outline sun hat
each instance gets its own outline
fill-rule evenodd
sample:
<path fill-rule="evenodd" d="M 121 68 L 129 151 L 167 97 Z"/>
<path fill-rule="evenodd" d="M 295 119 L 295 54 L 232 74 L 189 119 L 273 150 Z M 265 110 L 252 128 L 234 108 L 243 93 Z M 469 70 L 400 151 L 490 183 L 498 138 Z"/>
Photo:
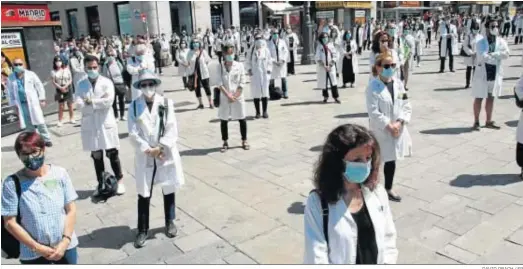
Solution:
<path fill-rule="evenodd" d="M 155 85 L 158 86 L 161 84 L 161 80 L 152 72 L 148 70 L 144 70 L 146 71 L 141 71 L 139 75 L 139 79 L 133 83 L 133 87 L 137 89 L 141 89 L 140 84 L 144 81 L 153 81 L 157 84 Z"/>

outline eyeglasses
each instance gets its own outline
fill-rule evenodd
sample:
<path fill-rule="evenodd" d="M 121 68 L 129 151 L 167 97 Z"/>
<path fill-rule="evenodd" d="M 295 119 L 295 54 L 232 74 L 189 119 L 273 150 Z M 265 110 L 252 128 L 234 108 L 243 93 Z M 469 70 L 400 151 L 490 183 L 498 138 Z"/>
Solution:
<path fill-rule="evenodd" d="M 13 63 L 13 66 L 23 66 L 23 63 Z"/>
<path fill-rule="evenodd" d="M 43 153 L 42 149 L 38 148 L 35 148 L 29 151 L 22 151 L 19 153 L 19 157 L 22 161 L 26 160 L 31 156 L 41 156 L 42 152 Z"/>
<path fill-rule="evenodd" d="M 385 64 L 379 65 L 382 67 L 386 69 L 388 69 L 392 67 L 392 68 L 396 68 L 396 64 L 394 63 L 390 64 Z"/>
<path fill-rule="evenodd" d="M 150 83 L 144 83 L 140 84 L 141 89 L 142 88 L 147 87 L 153 87 L 157 84 L 153 82 L 148 82 Z"/>
<path fill-rule="evenodd" d="M 94 67 L 86 67 L 87 70 L 97 70 L 98 68 L 98 66 Z"/>

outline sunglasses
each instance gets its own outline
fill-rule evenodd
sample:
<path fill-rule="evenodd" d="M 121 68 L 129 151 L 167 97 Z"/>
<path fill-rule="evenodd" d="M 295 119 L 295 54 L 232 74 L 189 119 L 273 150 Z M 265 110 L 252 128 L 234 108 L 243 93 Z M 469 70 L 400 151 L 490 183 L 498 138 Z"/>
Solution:
<path fill-rule="evenodd" d="M 140 86 L 141 88 L 146 87 L 153 87 L 157 84 L 153 82 L 148 82 L 150 83 L 144 83 L 140 84 Z"/>
<path fill-rule="evenodd" d="M 38 148 L 35 148 L 35 149 L 28 151 L 23 151 L 19 153 L 19 158 L 23 161 L 28 159 L 29 157 L 34 156 L 41 156 L 42 152 L 43 153 L 42 149 Z"/>
<path fill-rule="evenodd" d="M 390 41 L 388 40 L 381 40 L 380 43 L 387 43 Z"/>
<path fill-rule="evenodd" d="M 87 70 L 96 70 L 99 68 L 97 67 L 86 67 Z"/>
<path fill-rule="evenodd" d="M 388 69 L 392 67 L 392 68 L 396 68 L 396 64 L 394 63 L 390 64 L 385 64 L 379 65 L 382 67 L 386 69 Z"/>
<path fill-rule="evenodd" d="M 13 63 L 13 66 L 23 66 L 23 63 Z"/>

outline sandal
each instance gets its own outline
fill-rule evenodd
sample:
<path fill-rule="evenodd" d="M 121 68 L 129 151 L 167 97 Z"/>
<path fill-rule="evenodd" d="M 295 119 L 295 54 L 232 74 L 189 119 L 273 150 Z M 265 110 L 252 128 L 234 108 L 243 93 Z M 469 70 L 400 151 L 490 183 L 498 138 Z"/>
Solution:
<path fill-rule="evenodd" d="M 245 150 L 249 150 L 250 148 L 249 143 L 248 145 L 247 141 L 243 141 L 242 144 L 242 148 Z"/>
<path fill-rule="evenodd" d="M 487 122 L 485 125 L 485 128 L 493 129 L 498 130 L 502 127 L 496 125 L 494 121 L 489 121 L 491 122 Z"/>
<path fill-rule="evenodd" d="M 222 147 L 220 151 L 223 153 L 227 151 L 229 146 L 228 147 L 228 143 L 226 142 L 225 142 Z"/>

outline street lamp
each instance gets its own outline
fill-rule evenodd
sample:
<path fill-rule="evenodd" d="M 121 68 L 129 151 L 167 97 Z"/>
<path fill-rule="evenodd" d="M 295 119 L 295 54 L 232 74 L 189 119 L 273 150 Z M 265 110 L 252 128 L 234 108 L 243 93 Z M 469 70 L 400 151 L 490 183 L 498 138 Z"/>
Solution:
<path fill-rule="evenodd" d="M 314 45 L 313 47 L 314 42 L 313 25 L 311 20 L 310 11 L 310 1 L 305 1 L 304 6 L 304 18 L 305 20 L 303 32 L 302 30 L 304 43 L 302 56 L 301 61 L 301 65 L 307 65 L 314 64 L 314 55 L 313 51 Z"/>

